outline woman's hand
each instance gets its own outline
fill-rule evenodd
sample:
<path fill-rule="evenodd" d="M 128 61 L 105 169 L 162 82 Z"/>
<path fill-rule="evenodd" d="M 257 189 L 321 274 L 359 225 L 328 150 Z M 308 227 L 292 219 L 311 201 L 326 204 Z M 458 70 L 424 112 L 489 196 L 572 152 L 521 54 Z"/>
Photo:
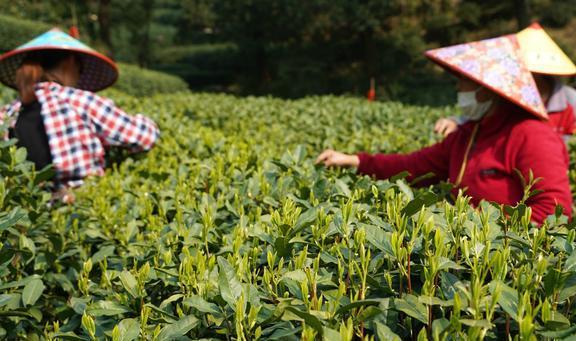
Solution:
<path fill-rule="evenodd" d="M 68 204 L 66 205 L 73 204 L 75 201 L 75 196 L 73 192 L 72 193 L 72 189 L 64 187 L 53 193 L 52 194 L 52 202 L 60 201 L 64 204 Z"/>
<path fill-rule="evenodd" d="M 434 131 L 439 134 L 440 134 L 445 137 L 446 136 L 451 133 L 457 130 L 458 126 L 457 122 L 450 118 L 440 118 L 435 124 Z"/>
<path fill-rule="evenodd" d="M 316 165 L 321 163 L 328 167 L 336 166 L 339 167 L 358 167 L 360 162 L 358 155 L 351 155 L 328 149 L 321 153 L 316 160 Z"/>

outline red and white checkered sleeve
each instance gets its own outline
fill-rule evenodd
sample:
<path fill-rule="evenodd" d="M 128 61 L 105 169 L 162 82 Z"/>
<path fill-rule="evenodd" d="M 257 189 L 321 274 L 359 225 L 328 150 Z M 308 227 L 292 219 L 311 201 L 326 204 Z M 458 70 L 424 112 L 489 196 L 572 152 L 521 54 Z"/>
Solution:
<path fill-rule="evenodd" d="M 77 94 L 80 98 L 75 99 L 84 105 L 92 122 L 96 127 L 95 132 L 105 145 L 119 146 L 128 148 L 134 152 L 146 151 L 151 149 L 158 139 L 160 134 L 157 126 L 154 121 L 147 117 L 142 115 L 129 115 L 119 108 L 115 106 L 114 102 L 111 100 L 86 91 L 82 91 Z"/>

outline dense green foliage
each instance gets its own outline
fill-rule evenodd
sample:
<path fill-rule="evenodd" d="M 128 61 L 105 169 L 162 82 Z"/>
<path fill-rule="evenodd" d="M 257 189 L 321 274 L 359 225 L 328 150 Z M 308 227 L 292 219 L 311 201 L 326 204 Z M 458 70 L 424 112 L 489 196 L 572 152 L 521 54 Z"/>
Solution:
<path fill-rule="evenodd" d="M 188 90 L 188 85 L 179 77 L 164 73 L 145 69 L 132 65 L 120 63 L 119 68 L 120 76 L 114 88 L 132 96 L 150 96 L 154 94 L 173 93 Z"/>
<path fill-rule="evenodd" d="M 541 230 L 529 225 L 530 210 L 521 204 L 515 208 L 483 204 L 479 210 L 472 209 L 463 196 L 453 202 L 445 196 L 447 186 L 414 190 L 401 179 L 374 181 L 345 170 L 328 170 L 313 165 L 314 155 L 327 146 L 349 151 L 409 151 L 437 140 L 430 128 L 435 117 L 449 115 L 451 109 L 406 106 L 398 103 L 369 103 L 356 99 L 321 97 L 292 101 L 263 98 L 240 99 L 222 95 L 164 95 L 141 99 L 116 94 L 116 102 L 129 112 L 147 112 L 161 125 L 162 140 L 149 154 L 116 159 L 104 177 L 92 179 L 78 191 L 75 204 L 46 210 L 46 197 L 34 185 L 39 182 L 21 152 L 5 143 L 0 146 L 0 207 L 0 231 L 3 243 L 0 249 L 0 333 L 8 338 L 93 339 L 134 340 L 138 338 L 160 340 L 185 339 L 284 339 L 377 340 L 468 338 L 504 339 L 508 334 L 526 339 L 567 337 L 575 332 L 576 259 L 574 230 L 565 224 L 565 218 L 550 217 Z"/>
<path fill-rule="evenodd" d="M 25 20 L 3 15 L 0 15 L 0 53 L 3 53 L 12 49 L 28 41 L 51 28 L 49 25 L 40 22 Z"/>

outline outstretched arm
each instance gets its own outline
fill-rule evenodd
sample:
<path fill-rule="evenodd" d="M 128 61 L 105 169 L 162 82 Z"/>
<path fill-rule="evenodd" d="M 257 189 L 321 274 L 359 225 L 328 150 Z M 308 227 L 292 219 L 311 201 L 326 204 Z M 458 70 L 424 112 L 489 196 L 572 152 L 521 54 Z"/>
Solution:
<path fill-rule="evenodd" d="M 437 181 L 447 179 L 448 175 L 450 151 L 450 147 L 456 137 L 453 134 L 443 141 L 409 154 L 376 154 L 360 153 L 356 155 L 352 155 L 346 154 L 332 150 L 326 150 L 317 158 L 316 163 L 322 163 L 327 166 L 348 167 L 353 167 L 358 168 L 359 173 L 373 176 L 379 179 L 385 179 L 405 171 L 410 172 L 409 181 L 421 176 L 429 173 L 433 173 L 437 176 L 431 181 Z"/>
<path fill-rule="evenodd" d="M 95 131 L 98 136 L 106 145 L 119 146 L 128 148 L 133 152 L 147 151 L 152 148 L 159 137 L 159 130 L 154 122 L 147 117 L 139 114 L 133 116 L 129 115 L 115 105 L 112 100 L 98 96 L 94 94 L 90 94 L 86 100 L 87 107 L 90 119 L 95 126 Z"/>

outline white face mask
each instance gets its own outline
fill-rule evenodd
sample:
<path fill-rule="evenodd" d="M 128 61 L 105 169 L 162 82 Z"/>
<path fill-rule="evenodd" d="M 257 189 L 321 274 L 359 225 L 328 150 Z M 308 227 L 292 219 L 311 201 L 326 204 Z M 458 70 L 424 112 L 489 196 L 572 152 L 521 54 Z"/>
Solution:
<path fill-rule="evenodd" d="M 461 108 L 463 117 L 468 120 L 477 121 L 479 120 L 487 113 L 491 106 L 493 101 L 489 100 L 484 102 L 478 102 L 476 99 L 476 93 L 482 89 L 482 87 L 477 88 L 479 89 L 473 91 L 459 92 L 457 94 L 457 105 Z"/>

